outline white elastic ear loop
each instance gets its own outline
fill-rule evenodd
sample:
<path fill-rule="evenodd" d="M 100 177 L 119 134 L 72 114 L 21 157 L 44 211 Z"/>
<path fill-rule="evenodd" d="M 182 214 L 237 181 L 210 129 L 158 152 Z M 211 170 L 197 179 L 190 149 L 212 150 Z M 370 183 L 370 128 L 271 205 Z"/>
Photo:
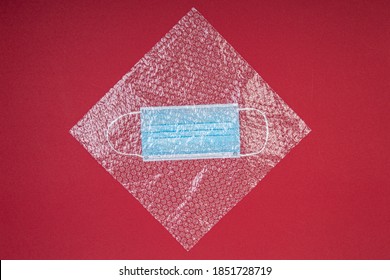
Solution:
<path fill-rule="evenodd" d="M 126 153 L 116 150 L 113 145 L 109 139 L 109 133 L 112 126 L 119 120 L 126 116 L 138 114 L 140 114 L 140 111 L 135 111 L 137 112 L 132 112 L 125 114 L 121 115 L 114 120 L 108 125 L 107 129 L 106 138 L 108 143 L 112 149 L 113 150 L 117 153 L 121 155 L 128 156 L 135 156 L 143 158 L 143 156 L 139 154 Z"/>
<path fill-rule="evenodd" d="M 257 109 L 253 108 L 239 108 L 239 111 L 256 111 L 262 115 L 264 119 L 266 126 L 266 136 L 265 141 L 261 149 L 255 152 L 251 153 L 244 154 L 240 154 L 240 157 L 251 156 L 259 154 L 263 151 L 266 146 L 268 141 L 269 131 L 268 120 L 265 114 L 261 111 Z"/>

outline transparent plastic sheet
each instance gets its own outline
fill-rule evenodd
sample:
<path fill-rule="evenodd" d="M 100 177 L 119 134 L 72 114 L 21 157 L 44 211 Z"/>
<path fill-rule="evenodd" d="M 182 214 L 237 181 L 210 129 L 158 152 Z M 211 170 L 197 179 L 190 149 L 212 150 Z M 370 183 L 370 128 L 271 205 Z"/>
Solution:
<path fill-rule="evenodd" d="M 311 131 L 308 127 L 283 101 L 254 70 L 205 19 L 197 10 L 192 9 L 69 131 L 112 176 L 124 186 L 177 240 L 188 251 L 228 212 L 259 183 L 262 178 L 303 138 Z M 239 150 L 227 148 L 228 154 L 222 155 L 220 150 L 228 138 L 220 140 L 219 144 L 215 146 L 215 138 L 207 138 L 217 130 L 227 135 L 226 127 L 220 124 L 232 122 L 231 117 L 217 122 L 217 126 L 195 127 L 187 125 L 201 125 L 203 120 L 200 116 L 204 114 L 212 118 L 209 110 L 202 114 L 197 105 L 237 105 L 239 125 L 238 137 Z M 147 112 L 152 112 L 152 118 L 161 119 L 153 110 L 167 106 L 192 109 L 176 115 L 167 110 L 170 128 L 164 132 L 164 142 L 150 142 L 145 132 L 150 132 L 151 127 L 141 128 L 141 118 L 147 118 Z M 157 151 L 172 157 L 155 158 L 146 152 L 155 153 L 162 144 L 171 146 L 173 150 Z M 183 153 L 194 152 L 197 145 L 202 155 L 188 158 L 182 157 Z M 166 138 L 187 138 L 188 142 L 167 142 Z M 237 130 L 234 130 L 235 140 L 237 140 Z M 206 134 L 198 134 L 200 129 Z"/>

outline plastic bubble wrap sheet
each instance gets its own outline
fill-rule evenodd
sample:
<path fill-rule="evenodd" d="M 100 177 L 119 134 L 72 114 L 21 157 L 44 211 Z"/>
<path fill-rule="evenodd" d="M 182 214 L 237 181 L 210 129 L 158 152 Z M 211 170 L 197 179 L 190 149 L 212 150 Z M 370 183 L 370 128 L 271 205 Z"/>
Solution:
<path fill-rule="evenodd" d="M 229 211 L 258 184 L 261 179 L 304 137 L 311 131 L 308 127 L 269 86 L 259 75 L 207 21 L 197 10 L 192 9 L 111 89 L 86 114 L 70 131 L 70 132 L 107 171 L 119 182 L 160 222 L 185 249 L 189 250 Z M 239 108 L 254 108 L 264 113 L 264 119 L 255 111 L 239 111 L 239 138 L 240 153 L 248 156 L 170 160 L 145 161 L 142 157 L 141 114 L 130 112 L 139 112 L 146 107 L 209 105 L 212 104 L 237 104 Z"/>

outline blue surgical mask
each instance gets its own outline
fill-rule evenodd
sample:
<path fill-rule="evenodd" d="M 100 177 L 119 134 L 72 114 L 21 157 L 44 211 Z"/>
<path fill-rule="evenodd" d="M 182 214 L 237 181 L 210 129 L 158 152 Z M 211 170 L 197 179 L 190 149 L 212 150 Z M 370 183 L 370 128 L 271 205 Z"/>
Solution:
<path fill-rule="evenodd" d="M 120 116 L 109 124 L 107 132 L 107 140 L 112 149 L 119 154 L 127 156 L 137 156 L 142 157 L 144 161 L 175 160 L 205 159 L 208 158 L 236 158 L 242 156 L 256 155 L 262 152 L 266 145 L 268 138 L 268 122 L 264 113 L 254 108 L 239 108 L 237 104 L 215 104 L 211 105 L 176 106 L 154 107 L 145 107 L 141 108 L 140 112 L 134 112 Z M 142 155 L 123 153 L 114 148 L 108 137 L 110 128 L 121 118 L 133 114 L 140 114 L 141 120 L 141 131 Z M 265 121 L 266 127 L 266 140 L 261 150 L 248 154 L 240 154 L 240 131 L 239 110 L 253 111 L 257 111 L 261 114 Z"/>

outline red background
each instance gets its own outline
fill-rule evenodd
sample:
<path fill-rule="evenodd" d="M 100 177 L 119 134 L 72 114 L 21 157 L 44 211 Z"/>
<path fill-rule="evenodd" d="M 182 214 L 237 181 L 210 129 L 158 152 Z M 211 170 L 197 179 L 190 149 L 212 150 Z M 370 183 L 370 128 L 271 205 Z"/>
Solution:
<path fill-rule="evenodd" d="M 5 1 L 1 1 L 1 68 L 1 168 L 0 259 L 300 259 L 390 259 L 389 96 L 390 2 L 384 1 L 188 1 L 140 1 Z M 192 7 L 197 8 L 209 21 L 307 123 L 312 131 L 259 185 L 230 212 L 190 251 L 186 252 L 152 216 L 80 146 L 67 131 Z"/>

